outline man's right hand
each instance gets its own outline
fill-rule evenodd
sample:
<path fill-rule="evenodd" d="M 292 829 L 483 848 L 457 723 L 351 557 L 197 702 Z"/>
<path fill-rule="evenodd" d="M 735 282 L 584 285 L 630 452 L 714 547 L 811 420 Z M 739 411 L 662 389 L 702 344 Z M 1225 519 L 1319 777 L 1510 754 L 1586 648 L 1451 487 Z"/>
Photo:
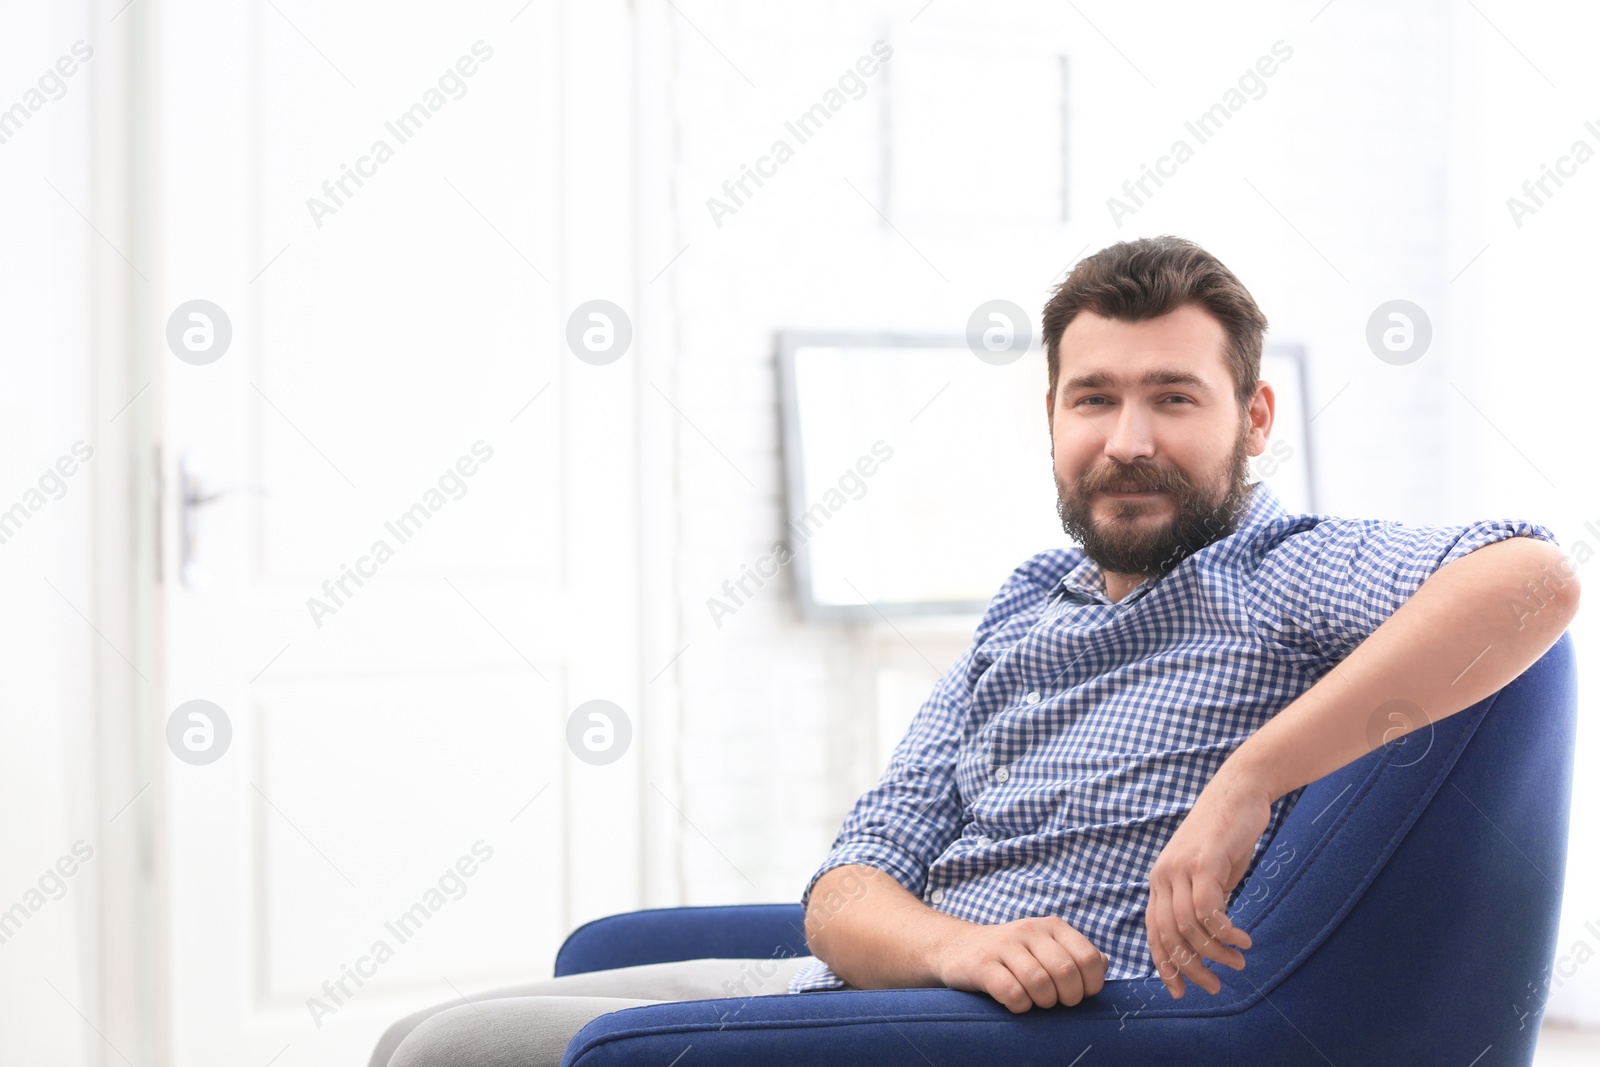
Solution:
<path fill-rule="evenodd" d="M 1059 916 L 1032 917 L 999 924 L 977 924 L 930 908 L 888 873 L 867 865 L 849 864 L 825 872 L 813 885 L 807 908 L 805 931 L 810 950 L 848 984 L 859 989 L 946 987 L 988 994 L 1016 1014 L 1036 1006 L 1073 1005 L 1101 991 L 1110 960 L 1083 935 Z"/>
<path fill-rule="evenodd" d="M 1035 1007 L 1071 1006 L 1102 989 L 1110 959 L 1088 941 L 1087 937 L 1058 916 L 1027 918 L 1001 924 L 965 924 L 947 933 L 933 962 L 940 981 L 950 988 L 987 993 L 1015 1014 Z"/>

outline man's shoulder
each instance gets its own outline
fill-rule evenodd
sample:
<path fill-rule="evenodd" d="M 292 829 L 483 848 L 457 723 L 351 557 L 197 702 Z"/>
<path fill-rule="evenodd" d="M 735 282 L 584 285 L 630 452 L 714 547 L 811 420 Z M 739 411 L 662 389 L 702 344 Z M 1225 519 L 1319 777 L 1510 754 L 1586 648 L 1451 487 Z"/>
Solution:
<path fill-rule="evenodd" d="M 1213 564 L 1241 566 L 1246 572 L 1256 569 L 1273 557 L 1284 558 L 1286 549 L 1310 549 L 1316 544 L 1343 537 L 1359 537 L 1361 529 L 1377 524 L 1371 520 L 1352 519 L 1325 513 L 1293 511 L 1287 508 L 1266 482 L 1257 482 L 1252 500 L 1240 524 L 1230 534 L 1197 555 Z"/>
<path fill-rule="evenodd" d="M 1488 542 L 1508 535 L 1523 534 L 1553 541 L 1555 537 L 1545 527 L 1523 520 L 1489 519 L 1450 524 L 1408 522 L 1389 518 L 1370 518 L 1304 513 L 1283 516 L 1257 526 L 1239 551 L 1245 561 L 1260 564 L 1276 559 L 1285 560 L 1311 554 L 1322 560 L 1348 555 L 1389 553 L 1404 556 L 1420 548 L 1441 544 Z"/>
<path fill-rule="evenodd" d="M 1247 563 L 1259 563 L 1274 553 L 1289 547 L 1305 546 L 1314 541 L 1323 541 L 1350 536 L 1369 525 L 1373 524 L 1371 520 L 1350 519 L 1326 514 L 1298 513 L 1276 517 L 1240 532 L 1245 536 L 1234 538 L 1236 554 Z"/>
<path fill-rule="evenodd" d="M 1521 519 L 1485 519 L 1453 524 L 1413 523 L 1387 518 L 1366 518 L 1317 514 L 1296 514 L 1277 518 L 1258 527 L 1233 556 L 1237 563 L 1235 578 L 1253 589 L 1259 597 L 1283 595 L 1299 598 L 1312 594 L 1343 597 L 1373 595 L 1376 591 L 1404 587 L 1413 588 L 1442 566 L 1488 544 L 1513 536 L 1528 536 L 1560 545 L 1548 527 Z"/>

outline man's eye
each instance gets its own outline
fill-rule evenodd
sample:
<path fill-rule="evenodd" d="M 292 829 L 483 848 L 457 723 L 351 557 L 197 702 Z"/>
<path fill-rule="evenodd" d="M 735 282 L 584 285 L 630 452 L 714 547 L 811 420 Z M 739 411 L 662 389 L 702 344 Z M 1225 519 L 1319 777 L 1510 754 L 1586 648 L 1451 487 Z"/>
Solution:
<path fill-rule="evenodd" d="M 1179 400 L 1189 404 L 1193 403 L 1193 399 L 1185 395 L 1176 394 L 1163 398 L 1165 400 Z M 1091 401 L 1106 400 L 1101 396 L 1089 396 L 1080 399 L 1075 403 L 1078 407 Z"/>

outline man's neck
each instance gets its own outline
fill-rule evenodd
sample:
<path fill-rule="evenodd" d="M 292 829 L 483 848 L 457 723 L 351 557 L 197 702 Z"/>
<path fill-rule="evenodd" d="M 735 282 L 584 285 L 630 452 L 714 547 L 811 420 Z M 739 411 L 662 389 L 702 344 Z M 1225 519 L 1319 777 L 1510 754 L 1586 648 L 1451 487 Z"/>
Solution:
<path fill-rule="evenodd" d="M 1104 572 L 1103 581 L 1106 596 L 1114 602 L 1118 602 L 1147 580 L 1147 575 L 1133 575 Z"/>

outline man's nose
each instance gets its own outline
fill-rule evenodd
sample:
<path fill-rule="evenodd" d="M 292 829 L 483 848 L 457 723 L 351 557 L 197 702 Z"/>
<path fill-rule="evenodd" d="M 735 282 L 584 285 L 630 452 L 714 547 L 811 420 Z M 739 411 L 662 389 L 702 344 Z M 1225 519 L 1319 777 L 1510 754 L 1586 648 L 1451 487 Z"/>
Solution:
<path fill-rule="evenodd" d="M 1114 420 L 1107 437 L 1106 454 L 1129 465 L 1139 458 L 1152 456 L 1154 452 L 1153 425 L 1149 414 L 1135 404 L 1124 404 Z"/>

